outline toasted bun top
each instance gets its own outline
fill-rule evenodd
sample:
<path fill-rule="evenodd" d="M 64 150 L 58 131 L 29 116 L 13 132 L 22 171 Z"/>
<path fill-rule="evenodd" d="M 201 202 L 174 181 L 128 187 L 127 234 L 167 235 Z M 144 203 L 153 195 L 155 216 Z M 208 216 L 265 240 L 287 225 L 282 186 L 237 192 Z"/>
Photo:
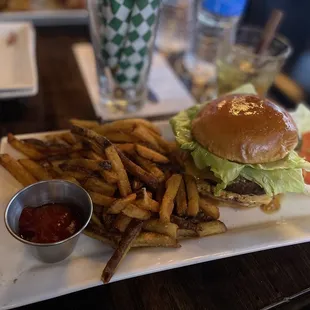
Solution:
<path fill-rule="evenodd" d="M 242 163 L 264 163 L 276 161 L 285 157 L 289 152 L 295 148 L 298 142 L 298 134 L 296 125 L 290 115 L 284 110 L 267 98 L 263 98 L 253 95 L 229 95 L 217 99 L 206 105 L 192 122 L 192 134 L 197 141 L 210 152 L 222 158 L 232 161 Z"/>

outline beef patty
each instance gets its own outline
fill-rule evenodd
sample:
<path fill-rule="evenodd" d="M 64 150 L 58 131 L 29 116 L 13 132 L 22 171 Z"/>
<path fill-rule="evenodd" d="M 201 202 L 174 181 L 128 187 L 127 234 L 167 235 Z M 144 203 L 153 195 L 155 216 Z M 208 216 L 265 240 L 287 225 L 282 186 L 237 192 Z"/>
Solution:
<path fill-rule="evenodd" d="M 264 190 L 261 186 L 254 182 L 248 180 L 242 177 L 238 177 L 234 182 L 226 187 L 225 190 L 231 192 L 236 193 L 242 195 L 262 195 L 266 194 Z M 216 181 L 208 179 L 206 180 L 209 184 L 213 185 L 216 185 Z"/>

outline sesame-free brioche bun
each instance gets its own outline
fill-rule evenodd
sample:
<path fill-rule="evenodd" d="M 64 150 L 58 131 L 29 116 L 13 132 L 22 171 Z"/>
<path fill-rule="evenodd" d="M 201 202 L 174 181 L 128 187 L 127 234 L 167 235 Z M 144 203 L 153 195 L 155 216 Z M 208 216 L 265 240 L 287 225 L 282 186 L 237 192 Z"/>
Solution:
<path fill-rule="evenodd" d="M 282 159 L 291 151 L 295 148 L 298 142 L 298 134 L 296 125 L 291 116 L 287 112 L 267 98 L 260 97 L 255 95 L 235 94 L 221 97 L 206 105 L 192 122 L 192 134 L 196 141 L 210 152 L 217 156 L 234 162 L 251 164 L 272 162 Z"/>

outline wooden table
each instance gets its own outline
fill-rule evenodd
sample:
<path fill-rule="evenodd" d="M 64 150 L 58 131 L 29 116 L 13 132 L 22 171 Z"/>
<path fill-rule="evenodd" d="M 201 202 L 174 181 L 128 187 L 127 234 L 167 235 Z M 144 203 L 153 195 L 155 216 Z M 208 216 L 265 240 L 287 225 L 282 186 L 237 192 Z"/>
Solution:
<path fill-rule="evenodd" d="M 242 310 L 259 309 L 278 302 L 302 291 L 310 286 L 310 244 L 303 244 L 220 260 L 153 274 L 94 288 L 24 307 L 29 310 L 42 309 L 49 307 L 64 309 L 156 309 L 162 310 L 182 309 L 186 310 L 195 309 L 235 309 Z M 64 28 L 42 28 L 37 30 L 37 54 L 39 74 L 39 94 L 32 98 L 0 102 L 1 136 L 11 131 L 17 134 L 29 132 L 44 131 L 68 128 L 68 118 L 75 118 L 94 119 L 95 115 L 93 110 L 84 84 L 71 49 L 71 45 L 76 42 L 88 40 L 88 29 L 81 27 L 68 27 Z M 301 298 L 294 299 L 290 304 L 281 307 L 281 309 L 292 309 L 293 305 L 304 304 L 310 297 L 306 294 Z"/>

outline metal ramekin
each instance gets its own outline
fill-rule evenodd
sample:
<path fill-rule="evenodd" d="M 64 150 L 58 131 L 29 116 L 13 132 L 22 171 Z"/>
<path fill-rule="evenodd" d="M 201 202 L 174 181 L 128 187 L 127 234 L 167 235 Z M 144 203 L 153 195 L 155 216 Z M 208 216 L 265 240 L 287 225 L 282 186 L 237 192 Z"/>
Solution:
<path fill-rule="evenodd" d="M 13 237 L 30 247 L 36 257 L 44 262 L 53 263 L 63 260 L 71 254 L 81 233 L 90 221 L 93 209 L 92 201 L 89 195 L 82 187 L 70 182 L 62 180 L 50 180 L 48 181 L 44 181 L 33 184 L 21 190 L 12 197 L 5 211 L 5 223 L 8 230 Z M 18 232 L 19 226 L 19 219 L 22 211 L 26 206 L 35 207 L 44 205 L 50 203 L 62 203 L 75 205 L 80 208 L 80 212 L 84 221 L 82 228 L 73 235 L 68 238 L 58 242 L 50 243 L 36 243 L 28 241 L 20 237 Z"/>

